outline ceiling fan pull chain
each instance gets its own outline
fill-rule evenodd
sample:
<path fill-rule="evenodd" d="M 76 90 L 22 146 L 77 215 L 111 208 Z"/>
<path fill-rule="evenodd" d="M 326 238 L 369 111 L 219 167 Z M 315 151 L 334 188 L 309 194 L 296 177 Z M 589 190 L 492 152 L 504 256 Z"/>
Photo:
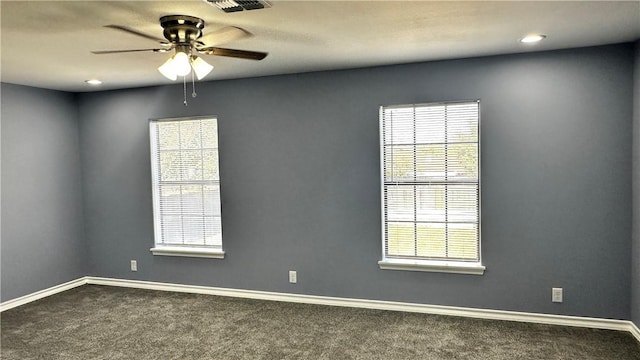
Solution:
<path fill-rule="evenodd" d="M 195 98 L 197 95 L 195 88 L 195 77 L 193 69 L 192 69 L 191 73 L 192 81 L 192 98 Z"/>
<path fill-rule="evenodd" d="M 187 106 L 187 94 L 186 96 L 187 91 L 186 80 L 186 76 L 183 76 L 183 88 L 184 102 L 184 106 Z"/>

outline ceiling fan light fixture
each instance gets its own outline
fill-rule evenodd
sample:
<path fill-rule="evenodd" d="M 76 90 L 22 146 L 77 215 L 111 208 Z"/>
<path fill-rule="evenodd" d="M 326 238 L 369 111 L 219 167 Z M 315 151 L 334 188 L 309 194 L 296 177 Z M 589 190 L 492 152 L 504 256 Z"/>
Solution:
<path fill-rule="evenodd" d="M 191 66 L 189 56 L 184 52 L 178 50 L 175 55 L 168 59 L 165 63 L 158 67 L 158 71 L 167 78 L 175 82 L 178 76 L 184 76 L 188 75 L 191 71 Z"/>
<path fill-rule="evenodd" d="M 186 76 L 193 70 L 199 81 L 200 80 L 207 76 L 212 71 L 214 67 L 199 57 L 195 56 L 189 57 L 185 52 L 178 52 L 158 68 L 159 72 L 168 79 L 173 81 L 177 80 L 178 76 Z"/>
<path fill-rule="evenodd" d="M 200 80 L 207 76 L 213 69 L 214 68 L 213 66 L 209 64 L 200 57 L 196 57 L 191 58 L 193 59 L 191 63 L 192 68 L 195 73 L 198 80 Z"/>

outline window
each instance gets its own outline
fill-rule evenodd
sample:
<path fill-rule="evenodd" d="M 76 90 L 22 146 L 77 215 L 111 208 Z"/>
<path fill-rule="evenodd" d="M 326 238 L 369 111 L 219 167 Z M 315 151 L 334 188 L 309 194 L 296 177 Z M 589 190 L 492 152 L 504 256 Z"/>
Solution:
<path fill-rule="evenodd" d="M 166 255 L 223 258 L 219 173 L 217 123 L 217 118 L 190 118 L 183 119 L 151 120 L 150 127 L 155 245 L 151 250 L 154 255 Z"/>
<path fill-rule="evenodd" d="M 480 250 L 480 202 L 479 101 L 466 102 L 454 102 L 380 107 L 381 162 L 382 174 L 383 257 L 379 264 L 382 269 L 430 271 L 482 274 L 485 268 L 481 265 Z"/>

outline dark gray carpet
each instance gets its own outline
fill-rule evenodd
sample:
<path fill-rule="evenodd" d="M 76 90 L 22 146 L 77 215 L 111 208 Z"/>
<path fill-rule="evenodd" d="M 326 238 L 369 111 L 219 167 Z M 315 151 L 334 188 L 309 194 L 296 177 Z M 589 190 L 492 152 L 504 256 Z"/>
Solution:
<path fill-rule="evenodd" d="M 545 359 L 597 360 L 610 359 L 640 359 L 640 346 L 630 334 L 622 332 L 408 313 L 288 303 L 86 285 L 1 313 L 1 356 L 2 360 L 53 359 L 366 359 Z"/>

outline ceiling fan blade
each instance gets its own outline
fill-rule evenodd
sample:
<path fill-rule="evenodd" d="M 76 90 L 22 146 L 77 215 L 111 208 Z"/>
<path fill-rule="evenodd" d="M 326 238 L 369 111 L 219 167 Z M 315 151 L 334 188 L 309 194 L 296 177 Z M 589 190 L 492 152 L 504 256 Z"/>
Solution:
<path fill-rule="evenodd" d="M 198 41 L 206 46 L 212 46 L 230 42 L 244 38 L 250 37 L 253 35 L 246 30 L 238 27 L 232 26 L 229 26 L 222 28 L 204 35 L 199 38 Z"/>
<path fill-rule="evenodd" d="M 263 52 L 259 52 L 242 50 L 231 49 L 215 47 L 209 47 L 205 48 L 196 49 L 200 52 L 207 55 L 212 55 L 230 57 L 246 59 L 251 60 L 261 60 L 265 58 L 268 54 Z"/>
<path fill-rule="evenodd" d="M 138 31 L 125 26 L 117 25 L 105 25 L 105 27 L 114 29 L 126 32 L 135 35 L 164 44 L 169 44 L 169 42 L 165 39 L 161 39 Z"/>
<path fill-rule="evenodd" d="M 95 51 L 90 51 L 94 54 L 99 54 L 97 55 L 106 54 L 124 53 L 135 52 L 143 52 L 147 51 L 158 52 L 166 52 L 170 49 L 131 49 L 129 50 L 115 50 Z"/>

